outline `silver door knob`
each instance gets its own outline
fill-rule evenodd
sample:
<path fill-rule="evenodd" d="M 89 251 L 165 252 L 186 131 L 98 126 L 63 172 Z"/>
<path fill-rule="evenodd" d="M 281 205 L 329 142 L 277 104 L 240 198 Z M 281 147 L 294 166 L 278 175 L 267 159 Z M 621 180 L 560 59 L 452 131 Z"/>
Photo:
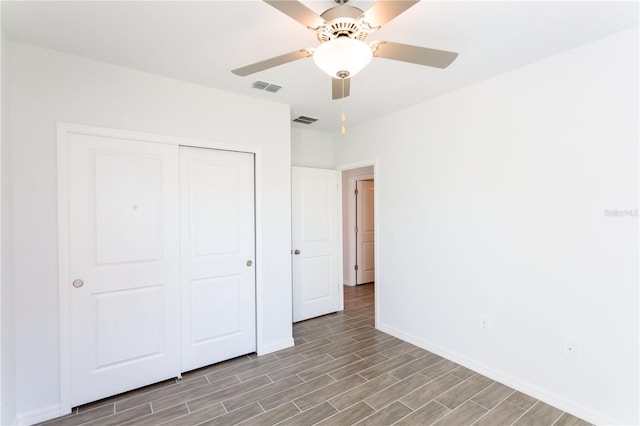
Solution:
<path fill-rule="evenodd" d="M 294 252 L 295 255 L 299 255 L 301 253 L 299 249 L 295 249 Z"/>
<path fill-rule="evenodd" d="M 248 267 L 252 266 L 252 260 L 247 260 L 246 265 Z"/>
<path fill-rule="evenodd" d="M 83 280 L 79 279 L 75 279 L 72 283 L 73 287 L 78 288 L 82 287 L 84 284 Z"/>

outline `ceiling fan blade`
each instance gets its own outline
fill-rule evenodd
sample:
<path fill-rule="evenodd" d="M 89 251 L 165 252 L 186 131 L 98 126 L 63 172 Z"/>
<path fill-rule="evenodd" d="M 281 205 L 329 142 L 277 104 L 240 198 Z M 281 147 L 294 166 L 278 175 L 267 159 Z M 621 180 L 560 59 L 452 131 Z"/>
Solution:
<path fill-rule="evenodd" d="M 264 2 L 277 9 L 288 16 L 309 28 L 314 29 L 324 25 L 324 20 L 313 11 L 303 4 L 298 1 L 292 0 L 263 0 Z"/>
<path fill-rule="evenodd" d="M 346 97 L 350 95 L 350 79 L 348 78 L 341 79 L 337 78 L 332 78 L 332 100 L 340 99 Z"/>
<path fill-rule="evenodd" d="M 418 0 L 407 1 L 403 0 L 399 0 L 395 1 L 378 1 L 364 13 L 364 21 L 373 27 L 383 26 L 384 25 L 420 1 Z"/>
<path fill-rule="evenodd" d="M 297 51 L 292 52 L 282 55 L 265 60 L 239 68 L 232 70 L 233 73 L 239 76 L 247 76 L 264 70 L 311 56 L 312 52 L 306 49 L 302 49 Z"/>
<path fill-rule="evenodd" d="M 416 64 L 439 68 L 445 68 L 451 64 L 457 57 L 458 53 L 440 50 L 421 47 L 391 42 L 380 42 L 374 48 L 374 57 L 378 57 L 413 63 Z"/>

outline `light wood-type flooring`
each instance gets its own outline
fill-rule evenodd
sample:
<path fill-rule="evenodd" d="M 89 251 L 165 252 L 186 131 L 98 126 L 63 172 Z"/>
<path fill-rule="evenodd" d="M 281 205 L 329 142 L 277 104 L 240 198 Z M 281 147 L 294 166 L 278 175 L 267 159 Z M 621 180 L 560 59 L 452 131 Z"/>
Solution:
<path fill-rule="evenodd" d="M 173 379 L 76 408 L 72 414 L 45 423 L 49 425 L 197 425 L 313 425 L 467 425 L 488 426 L 511 425 L 588 425 L 588 423 L 446 359 L 374 329 L 374 284 L 345 288 L 345 311 L 294 324 L 295 347 L 259 357 L 252 354 L 186 373 L 181 381 Z"/>

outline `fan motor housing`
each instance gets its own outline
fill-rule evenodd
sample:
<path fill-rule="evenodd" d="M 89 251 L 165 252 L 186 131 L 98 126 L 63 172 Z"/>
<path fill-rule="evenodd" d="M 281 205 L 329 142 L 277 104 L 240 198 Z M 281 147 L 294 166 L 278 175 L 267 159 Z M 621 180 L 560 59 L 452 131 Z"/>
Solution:
<path fill-rule="evenodd" d="M 362 16 L 364 12 L 359 8 L 343 4 L 327 10 L 319 16 L 326 22 L 326 26 L 317 32 L 317 37 L 320 42 L 325 42 L 340 37 L 347 37 L 359 40 L 363 40 L 367 37 L 367 33 L 362 29 L 358 23 L 358 18 Z"/>

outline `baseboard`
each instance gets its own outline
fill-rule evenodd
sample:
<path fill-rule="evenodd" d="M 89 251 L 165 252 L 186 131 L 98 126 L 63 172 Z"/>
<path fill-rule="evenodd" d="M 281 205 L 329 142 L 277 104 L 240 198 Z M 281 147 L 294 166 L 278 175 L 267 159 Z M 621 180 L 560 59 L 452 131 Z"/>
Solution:
<path fill-rule="evenodd" d="M 264 355 L 284 349 L 294 346 L 294 341 L 293 336 L 289 338 L 285 339 L 266 345 L 262 345 L 258 348 L 257 352 L 258 356 Z"/>
<path fill-rule="evenodd" d="M 13 424 L 20 426 L 24 426 L 31 425 L 41 422 L 53 419 L 70 413 L 61 413 L 61 408 L 60 404 L 53 404 L 46 407 L 41 408 L 33 410 L 23 413 L 18 413 L 15 421 Z"/>
<path fill-rule="evenodd" d="M 599 413 L 568 400 L 553 392 L 538 387 L 525 381 L 462 355 L 417 337 L 385 324 L 375 324 L 377 328 L 381 331 L 422 348 L 477 372 L 495 381 L 503 384 L 582 419 L 596 425 L 624 424 L 624 422 Z"/>

